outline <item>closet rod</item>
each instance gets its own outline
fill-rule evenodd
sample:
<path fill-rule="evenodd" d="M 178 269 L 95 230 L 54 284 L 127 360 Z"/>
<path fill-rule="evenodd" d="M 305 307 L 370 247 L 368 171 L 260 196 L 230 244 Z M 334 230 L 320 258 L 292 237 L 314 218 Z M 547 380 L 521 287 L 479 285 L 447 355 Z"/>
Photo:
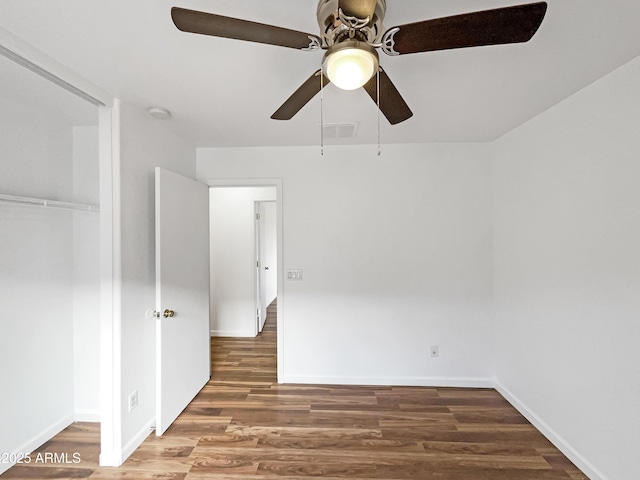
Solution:
<path fill-rule="evenodd" d="M 0 203 L 17 205 L 21 205 L 52 208 L 91 212 L 100 212 L 99 206 L 81 204 L 54 200 L 17 196 L 12 195 L 0 194 Z"/>

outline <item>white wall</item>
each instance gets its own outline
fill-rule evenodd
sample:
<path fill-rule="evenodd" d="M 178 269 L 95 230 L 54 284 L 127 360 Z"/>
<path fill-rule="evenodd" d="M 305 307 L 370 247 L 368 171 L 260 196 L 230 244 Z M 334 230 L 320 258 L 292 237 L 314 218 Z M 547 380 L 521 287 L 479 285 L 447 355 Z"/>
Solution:
<path fill-rule="evenodd" d="M 592 479 L 629 480 L 640 478 L 640 294 L 640 59 L 636 59 L 497 141 L 493 166 L 495 250 L 496 376 L 500 389 L 561 447 Z"/>
<path fill-rule="evenodd" d="M 100 241 L 99 214 L 91 212 L 73 212 L 73 332 L 74 384 L 74 411 L 76 421 L 99 421 L 100 404 L 99 400 L 100 376 L 99 352 L 100 346 L 100 268 L 99 255 Z M 84 126 L 72 128 L 73 142 L 73 197 L 76 202 L 88 205 L 99 205 L 98 132 L 97 126 Z"/>
<path fill-rule="evenodd" d="M 212 336 L 254 337 L 256 333 L 256 325 L 255 278 L 256 274 L 255 225 L 255 201 L 276 200 L 276 189 L 272 187 L 219 187 L 210 189 L 210 237 L 211 247 L 210 256 L 211 266 L 210 323 Z"/>
<path fill-rule="evenodd" d="M 155 415 L 155 321 L 144 318 L 146 310 L 155 307 L 155 277 L 154 168 L 158 166 L 195 179 L 195 147 L 170 132 L 162 122 L 149 116 L 144 109 L 122 101 L 121 108 L 121 184 L 122 272 L 121 369 L 122 448 L 125 457 L 147 436 Z M 128 412 L 128 395 L 137 389 L 139 405 L 132 412 Z"/>
<path fill-rule="evenodd" d="M 0 204 L 0 356 L 0 452 L 29 452 L 73 420 L 73 336 L 72 259 L 72 213 L 68 211 Z M 72 201 L 72 131 L 57 118 L 0 96 L 0 193 Z M 0 473 L 11 465 L 1 464 Z"/>
<path fill-rule="evenodd" d="M 283 309 L 285 337 L 280 380 L 287 382 L 313 382 L 371 384 L 489 385 L 493 376 L 492 343 L 490 311 L 492 288 L 491 262 L 492 256 L 490 167 L 488 147 L 477 144 L 460 145 L 386 145 L 380 158 L 373 146 L 326 148 L 322 158 L 318 147 L 222 149 L 198 149 L 198 178 L 203 179 L 282 178 L 284 269 L 303 269 L 304 281 L 285 281 Z M 430 358 L 429 345 L 440 345 L 440 358 Z"/>

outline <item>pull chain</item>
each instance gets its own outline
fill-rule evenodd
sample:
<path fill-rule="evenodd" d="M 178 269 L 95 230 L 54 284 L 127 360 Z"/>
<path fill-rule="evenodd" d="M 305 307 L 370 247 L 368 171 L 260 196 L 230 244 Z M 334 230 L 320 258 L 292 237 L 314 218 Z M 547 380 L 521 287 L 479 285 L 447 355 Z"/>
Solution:
<path fill-rule="evenodd" d="M 320 75 L 320 83 L 321 87 L 320 91 L 321 95 L 320 99 L 321 105 L 320 104 L 321 128 L 321 156 L 325 155 L 324 154 L 324 135 L 323 112 L 323 100 L 324 94 L 323 96 L 324 88 L 324 75 L 321 66 Z"/>
<path fill-rule="evenodd" d="M 381 156 L 380 130 L 380 68 L 378 68 L 377 73 L 377 104 L 378 108 L 377 115 L 377 128 L 378 148 L 378 156 Z"/>

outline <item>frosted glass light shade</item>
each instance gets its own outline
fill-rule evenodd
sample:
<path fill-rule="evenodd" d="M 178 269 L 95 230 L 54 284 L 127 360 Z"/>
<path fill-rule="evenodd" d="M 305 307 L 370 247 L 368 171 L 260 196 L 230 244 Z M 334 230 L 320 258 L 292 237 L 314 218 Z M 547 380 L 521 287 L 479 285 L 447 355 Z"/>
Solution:
<path fill-rule="evenodd" d="M 366 50 L 359 48 L 345 48 L 329 53 L 325 61 L 325 71 L 331 82 L 339 88 L 345 90 L 354 90 L 361 87 L 366 84 L 373 75 L 378 65 L 378 60 L 374 54 Z"/>

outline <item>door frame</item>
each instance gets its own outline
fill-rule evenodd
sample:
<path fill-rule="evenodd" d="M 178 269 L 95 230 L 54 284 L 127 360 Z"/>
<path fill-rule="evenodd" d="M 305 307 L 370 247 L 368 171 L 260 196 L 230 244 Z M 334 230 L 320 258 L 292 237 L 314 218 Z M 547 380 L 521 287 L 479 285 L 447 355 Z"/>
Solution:
<path fill-rule="evenodd" d="M 99 309 L 100 321 L 100 402 L 101 442 L 100 466 L 120 466 L 123 460 L 121 430 L 122 409 L 120 399 L 121 301 L 121 261 L 120 189 L 120 102 L 111 95 L 0 26 L 0 54 L 68 91 L 98 107 L 99 169 L 100 201 L 100 301 Z"/>
<path fill-rule="evenodd" d="M 283 210 L 282 206 L 283 190 L 283 183 L 282 178 L 257 178 L 247 179 L 243 178 L 233 179 L 201 178 L 197 179 L 211 187 L 276 187 L 276 211 L 277 223 L 276 227 L 277 237 L 277 336 L 277 375 L 278 383 L 282 383 L 284 376 L 283 368 L 284 364 L 284 319 L 285 303 L 284 268 L 283 243 Z"/>

